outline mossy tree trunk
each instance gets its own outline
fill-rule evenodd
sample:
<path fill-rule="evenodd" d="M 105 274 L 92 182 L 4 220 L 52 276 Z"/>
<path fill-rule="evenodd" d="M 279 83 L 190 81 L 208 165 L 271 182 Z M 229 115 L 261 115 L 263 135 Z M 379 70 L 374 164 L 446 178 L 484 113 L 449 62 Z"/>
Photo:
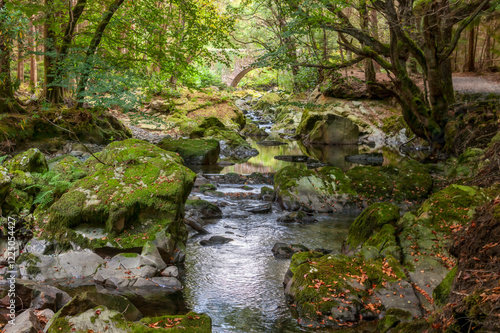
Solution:
<path fill-rule="evenodd" d="M 0 110 L 0 114 L 11 112 L 22 112 L 23 108 L 19 105 L 14 97 L 13 92 L 10 69 L 10 64 L 11 60 L 10 53 L 12 40 L 9 40 L 8 34 L 0 33 Z M 5 9 L 5 0 L 0 0 L 0 11 Z M 0 29 L 1 32 L 4 29 Z"/>
<path fill-rule="evenodd" d="M 69 20 L 64 29 L 64 35 L 62 36 L 60 44 L 56 44 L 56 34 L 53 29 L 55 25 L 53 21 L 55 14 L 49 10 L 46 13 L 46 18 L 44 26 L 45 42 L 44 69 L 45 83 L 44 91 L 46 99 L 52 103 L 58 104 L 63 102 L 64 92 L 64 88 L 62 82 L 64 76 L 62 63 L 67 57 L 74 35 L 74 31 L 77 25 L 78 21 L 86 6 L 87 0 L 78 0 L 74 7 L 73 7 L 69 16 Z M 46 8 L 52 8 L 55 0 L 45 0 Z"/>
<path fill-rule="evenodd" d="M 404 119 L 416 136 L 426 139 L 435 149 L 443 149 L 445 145 L 445 129 L 449 108 L 454 102 L 450 56 L 456 47 L 462 31 L 471 23 L 478 14 L 489 6 L 491 0 L 476 0 L 468 2 L 432 1 L 420 2 L 417 6 L 410 0 L 390 1 L 372 0 L 371 3 L 376 11 L 382 14 L 388 22 L 390 43 L 386 44 L 375 37 L 362 25 L 361 29 L 354 26 L 347 15 L 334 4 L 327 4 L 326 8 L 335 16 L 337 21 L 330 20 L 320 23 L 329 29 L 339 32 L 339 36 L 348 35 L 360 44 L 355 44 L 342 37 L 339 45 L 356 54 L 373 60 L 394 76 L 391 92 L 402 105 Z M 415 79 L 410 76 L 407 66 L 411 59 L 415 59 L 422 69 L 422 78 Z M 423 91 L 418 84 L 423 78 L 428 84 L 428 90 Z M 358 9 L 363 13 L 363 6 Z M 360 5 L 367 4 L 364 0 Z"/>

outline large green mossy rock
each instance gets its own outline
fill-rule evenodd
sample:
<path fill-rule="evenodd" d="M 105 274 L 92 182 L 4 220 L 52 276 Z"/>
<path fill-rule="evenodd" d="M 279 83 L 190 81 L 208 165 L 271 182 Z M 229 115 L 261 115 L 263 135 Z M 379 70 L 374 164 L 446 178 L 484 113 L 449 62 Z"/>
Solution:
<path fill-rule="evenodd" d="M 197 139 L 201 138 L 210 139 L 215 139 L 224 143 L 221 149 L 221 155 L 227 159 L 232 160 L 246 160 L 252 156 L 256 156 L 259 152 L 250 146 L 250 144 L 238 133 L 229 129 L 216 117 L 206 117 L 199 126 L 193 129 L 189 135 L 190 139 Z"/>
<path fill-rule="evenodd" d="M 368 207 L 358 216 L 349 229 L 348 238 L 347 242 L 351 247 L 355 248 L 366 241 L 375 233 L 379 232 L 385 224 L 390 224 L 395 225 L 400 216 L 400 209 L 395 205 L 388 203 L 377 203 Z"/>
<path fill-rule="evenodd" d="M 357 211 L 364 208 L 370 204 L 383 201 L 390 201 L 396 204 L 402 204 L 410 201 L 416 201 L 426 198 L 432 187 L 432 180 L 428 172 L 416 162 L 405 162 L 398 168 L 390 166 L 377 167 L 371 166 L 357 166 L 345 172 L 337 168 L 331 167 L 325 167 L 318 171 L 310 170 L 300 166 L 288 166 L 278 171 L 275 176 L 275 188 L 278 195 L 278 200 L 284 209 L 289 210 L 307 209 L 322 212 L 336 212 L 353 209 Z"/>
<path fill-rule="evenodd" d="M 218 160 L 220 151 L 220 146 L 218 141 L 213 139 L 182 139 L 174 140 L 166 138 L 156 144 L 162 149 L 178 153 L 183 158 L 185 165 L 205 165 L 216 164 Z"/>
<path fill-rule="evenodd" d="M 389 256 L 387 258 L 367 259 L 360 256 L 326 255 L 316 252 L 301 252 L 293 255 L 290 267 L 291 277 L 286 283 L 285 293 L 289 300 L 295 305 L 300 317 L 304 320 L 305 324 L 323 322 L 327 326 L 339 327 L 339 323 L 347 321 L 354 322 L 363 318 L 370 320 L 377 318 L 379 313 L 389 307 L 393 307 L 385 293 L 398 290 L 397 296 L 392 299 L 396 306 L 414 313 L 419 313 L 418 304 L 408 303 L 409 300 L 416 301 L 411 285 L 405 281 L 406 277 L 403 268 L 397 260 Z M 406 299 L 398 297 L 402 293 L 408 293 Z M 379 298 L 381 302 L 376 301 L 375 297 Z"/>
<path fill-rule="evenodd" d="M 352 187 L 351 182 L 340 169 L 333 167 L 324 167 L 320 171 L 310 170 L 303 166 L 289 166 L 280 170 L 275 174 L 274 181 L 274 187 L 278 197 L 278 201 L 283 208 L 287 210 L 298 210 L 301 208 L 321 212 L 341 211 L 349 207 L 353 200 L 355 193 Z"/>
<path fill-rule="evenodd" d="M 260 110 L 265 110 L 269 108 L 274 105 L 278 104 L 282 99 L 277 93 L 272 92 L 264 95 L 258 100 L 255 106 L 255 109 Z"/>
<path fill-rule="evenodd" d="M 272 131 L 282 132 L 289 133 L 296 133 L 297 128 L 300 123 L 302 116 L 302 110 L 300 107 L 293 105 L 279 105 L 276 110 L 276 117 L 273 125 L 272 126 Z"/>
<path fill-rule="evenodd" d="M 296 135 L 301 135 L 304 139 L 304 143 L 313 144 L 329 145 L 356 144 L 359 138 L 359 128 L 354 122 L 349 119 L 332 113 L 318 112 L 311 111 L 306 109 L 303 113 L 301 121 L 297 129 Z"/>
<path fill-rule="evenodd" d="M 54 233 L 67 230 L 76 230 L 80 235 L 84 235 L 95 246 L 112 246 L 122 248 L 142 247 L 147 241 L 155 239 L 157 232 L 165 232 L 169 238 L 175 241 L 185 241 L 185 227 L 182 221 L 184 210 L 184 204 L 195 180 L 195 174 L 182 165 L 182 159 L 174 153 L 168 152 L 156 146 L 140 140 L 131 139 L 111 144 L 96 156 L 103 164 L 91 157 L 85 164 L 92 170 L 89 176 L 79 180 L 50 208 L 50 218 L 46 229 Z"/>
<path fill-rule="evenodd" d="M 15 156 L 10 160 L 3 164 L 11 172 L 18 170 L 20 171 L 29 172 L 43 173 L 49 170 L 48 165 L 44 155 L 41 151 L 35 148 L 32 148 L 24 152 Z"/>
<path fill-rule="evenodd" d="M 448 251 L 452 241 L 452 234 L 454 230 L 460 230 L 471 221 L 476 208 L 494 197 L 498 192 L 498 188 L 484 189 L 453 184 L 429 197 L 416 212 L 407 212 L 398 222 L 398 227 L 401 231 L 399 237 L 404 263 L 407 267 L 409 276 L 414 285 L 422 290 L 418 295 L 424 308 L 428 310 L 435 309 L 431 298 L 433 292 L 442 282 L 456 263 L 454 258 Z"/>
<path fill-rule="evenodd" d="M 73 182 L 84 177 L 88 175 L 90 171 L 88 166 L 87 166 L 79 159 L 74 156 L 70 155 L 62 156 L 56 160 L 49 160 L 49 164 L 50 170 L 54 173 L 58 175 L 58 179 Z"/>

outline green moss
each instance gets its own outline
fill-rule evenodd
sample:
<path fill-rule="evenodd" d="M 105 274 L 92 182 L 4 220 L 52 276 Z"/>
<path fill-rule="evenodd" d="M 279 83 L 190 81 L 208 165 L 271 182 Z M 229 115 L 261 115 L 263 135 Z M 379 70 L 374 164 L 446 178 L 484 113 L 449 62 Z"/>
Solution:
<path fill-rule="evenodd" d="M 366 260 L 359 256 L 349 257 L 341 255 L 327 255 L 319 256 L 313 253 L 302 252 L 293 255 L 291 266 L 293 274 L 293 282 L 290 290 L 293 295 L 294 302 L 301 317 L 307 317 L 311 319 L 318 318 L 324 319 L 328 315 L 333 307 L 341 306 L 346 307 L 358 306 L 361 299 L 369 296 L 368 288 L 358 286 L 371 286 L 376 289 L 384 282 L 395 282 L 405 278 L 405 273 L 397 260 L 392 257 L 385 259 Z"/>
<path fill-rule="evenodd" d="M 37 256 L 33 254 L 29 253 L 22 253 L 16 261 L 20 264 L 24 264 L 24 265 L 29 276 L 34 277 L 39 274 L 41 273 L 41 269 L 36 264 L 41 262 L 41 259 Z"/>
<path fill-rule="evenodd" d="M 346 175 L 351 179 L 352 185 L 356 191 L 356 192 L 361 194 L 368 199 L 381 200 L 390 196 L 394 188 L 394 180 L 392 176 L 392 170 L 386 167 L 360 166 L 356 166 L 346 172 Z"/>
<path fill-rule="evenodd" d="M 455 266 L 446 276 L 444 280 L 435 288 L 432 295 L 436 304 L 439 306 L 444 306 L 446 303 L 449 296 L 454 279 L 457 272 L 458 266 Z"/>
<path fill-rule="evenodd" d="M 403 162 L 396 179 L 396 185 L 394 189 L 394 198 L 401 200 L 417 200 L 426 197 L 429 192 L 431 191 L 433 184 L 432 178 L 422 164 L 412 160 L 408 160 Z"/>
<path fill-rule="evenodd" d="M 92 240 L 97 245 L 113 240 L 125 248 L 140 246 L 162 229 L 167 229 L 167 233 L 175 235 L 179 229 L 180 219 L 184 203 L 194 182 L 195 174 L 180 164 L 181 158 L 143 141 L 131 139 L 126 141 L 112 143 L 99 154 L 99 159 L 108 165 L 101 164 L 91 157 L 86 163 L 93 172 L 91 175 L 77 181 L 70 190 L 61 197 L 50 209 L 51 214 L 48 224 L 48 230 L 55 231 L 74 227 L 84 223 L 101 228 L 110 234 L 108 238 Z"/>
<path fill-rule="evenodd" d="M 219 141 L 212 139 L 180 139 L 176 140 L 164 139 L 157 144 L 162 149 L 178 153 L 182 157 L 186 164 L 190 165 L 194 164 L 199 165 L 205 165 L 217 163 L 220 151 Z"/>
<path fill-rule="evenodd" d="M 24 152 L 15 156 L 10 160 L 4 163 L 4 166 L 11 172 L 18 170 L 26 172 L 32 172 L 43 173 L 48 171 L 48 165 L 44 155 L 41 151 L 35 148 L 32 148 Z"/>
<path fill-rule="evenodd" d="M 120 255 L 126 258 L 134 258 L 138 257 L 138 254 L 136 253 L 121 253 Z"/>
<path fill-rule="evenodd" d="M 358 216 L 349 229 L 348 238 L 347 243 L 353 248 L 355 248 L 369 239 L 376 232 L 380 231 L 385 224 L 391 224 L 395 225 L 400 216 L 400 211 L 398 207 L 389 203 L 377 203 L 368 207 Z M 387 228 L 376 238 L 372 239 L 371 245 L 382 247 L 391 231 Z"/>
<path fill-rule="evenodd" d="M 205 184 L 203 184 L 198 188 L 199 192 L 203 193 L 210 190 L 213 191 L 214 191 L 218 188 L 213 184 L 209 183 Z"/>

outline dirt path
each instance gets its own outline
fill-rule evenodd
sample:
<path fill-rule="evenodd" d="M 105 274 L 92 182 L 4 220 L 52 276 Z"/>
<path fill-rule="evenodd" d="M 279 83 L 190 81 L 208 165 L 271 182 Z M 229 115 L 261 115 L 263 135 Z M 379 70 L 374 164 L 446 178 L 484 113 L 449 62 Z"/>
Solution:
<path fill-rule="evenodd" d="M 500 83 L 486 78 L 477 76 L 471 77 L 453 76 L 453 85 L 456 92 L 463 93 L 493 93 L 500 94 Z"/>

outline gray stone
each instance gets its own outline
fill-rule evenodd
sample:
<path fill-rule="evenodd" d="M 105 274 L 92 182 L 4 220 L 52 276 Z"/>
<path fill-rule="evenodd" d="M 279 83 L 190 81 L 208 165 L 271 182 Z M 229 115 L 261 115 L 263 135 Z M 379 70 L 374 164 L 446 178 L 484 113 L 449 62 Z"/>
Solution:
<path fill-rule="evenodd" d="M 173 277 L 177 278 L 179 276 L 179 272 L 178 267 L 174 266 L 170 266 L 166 268 L 161 272 L 162 277 L 163 276 L 166 277 Z"/>
<path fill-rule="evenodd" d="M 32 299 L 30 307 L 37 310 L 49 309 L 56 312 L 60 309 L 71 300 L 71 297 L 65 292 L 53 286 L 45 285 L 35 285 L 33 288 Z"/>
<path fill-rule="evenodd" d="M 233 239 L 222 237 L 224 236 L 213 236 L 209 239 L 200 241 L 200 245 L 204 246 L 217 245 L 224 244 L 229 242 L 233 240 Z"/>
<path fill-rule="evenodd" d="M 4 328 L 4 333 L 38 333 L 43 330 L 43 328 L 38 319 L 33 309 L 28 309 L 15 318 L 15 325 L 9 324 Z"/>

